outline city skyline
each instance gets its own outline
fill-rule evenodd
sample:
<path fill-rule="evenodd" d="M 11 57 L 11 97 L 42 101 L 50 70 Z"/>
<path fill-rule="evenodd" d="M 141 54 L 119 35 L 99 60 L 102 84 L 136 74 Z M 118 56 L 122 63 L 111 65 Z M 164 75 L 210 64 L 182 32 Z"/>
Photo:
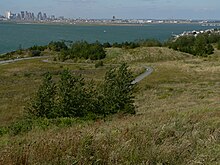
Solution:
<path fill-rule="evenodd" d="M 1 0 L 0 7 L 0 14 L 4 16 L 6 11 L 12 11 L 15 13 L 19 13 L 22 11 L 31 11 L 37 13 L 40 11 L 49 13 L 51 15 L 63 16 L 67 18 L 95 18 L 99 19 L 106 18 L 112 18 L 112 16 L 116 16 L 116 18 L 125 19 L 138 19 L 136 18 L 145 19 L 203 19 L 207 19 L 220 20 L 218 12 L 220 9 L 220 0 L 195 0 L 191 1 L 187 0 L 184 1 L 180 0 L 138 0 L 134 1 L 128 0 L 112 0 L 114 1 L 106 0 L 43 0 L 32 0 L 31 2 L 27 0 L 21 0 L 17 1 L 13 0 Z"/>
<path fill-rule="evenodd" d="M 7 20 L 24 21 L 38 21 L 55 20 L 56 18 L 56 16 L 54 15 L 48 15 L 46 14 L 48 13 L 39 11 L 38 13 L 34 13 L 30 11 L 23 11 L 16 13 L 15 13 L 11 11 L 6 11 L 4 16 L 2 17 L 6 18 L 3 20 Z M 64 19 L 64 17 L 59 17 L 59 19 Z"/>

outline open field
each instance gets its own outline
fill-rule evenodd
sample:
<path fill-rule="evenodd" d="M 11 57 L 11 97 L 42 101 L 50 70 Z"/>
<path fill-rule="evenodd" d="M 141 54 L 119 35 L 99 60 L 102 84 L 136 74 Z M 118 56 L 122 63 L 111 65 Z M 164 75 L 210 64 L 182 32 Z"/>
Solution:
<path fill-rule="evenodd" d="M 108 55 L 104 62 L 106 66 L 95 69 L 94 64 L 68 64 L 44 63 L 38 59 L 28 61 L 24 61 L 0 66 L 1 71 L 0 76 L 0 126 L 6 126 L 22 118 L 24 107 L 31 96 L 40 84 L 42 75 L 47 71 L 51 71 L 55 76 L 62 69 L 67 67 L 77 74 L 82 74 L 87 79 L 93 79 L 97 82 L 102 79 L 106 70 L 112 63 L 117 64 L 125 61 L 130 65 L 135 74 L 141 73 L 143 65 L 150 66 L 154 68 L 153 74 L 146 78 L 138 84 L 135 94 L 135 102 L 137 114 L 124 116 L 118 115 L 109 118 L 105 120 L 77 122 L 68 126 L 61 127 L 54 125 L 47 127 L 42 127 L 35 126 L 32 130 L 15 135 L 0 133 L 0 164 L 114 164 L 162 164 L 193 164 L 220 164 L 220 51 L 215 50 L 215 54 L 207 58 L 197 58 L 186 54 L 173 51 L 166 48 L 138 48 L 133 50 L 113 49 L 107 49 Z M 51 124 L 46 119 L 42 123 L 46 123 Z"/>

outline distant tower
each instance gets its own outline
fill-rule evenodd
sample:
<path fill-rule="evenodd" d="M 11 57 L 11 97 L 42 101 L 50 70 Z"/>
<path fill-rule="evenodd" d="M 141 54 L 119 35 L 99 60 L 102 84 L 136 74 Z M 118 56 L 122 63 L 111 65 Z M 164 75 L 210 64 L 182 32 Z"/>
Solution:
<path fill-rule="evenodd" d="M 29 19 L 29 14 L 26 10 L 25 15 L 24 17 L 26 21 L 27 20 Z"/>
<path fill-rule="evenodd" d="M 40 11 L 37 16 L 38 21 L 39 20 L 42 20 L 43 18 L 42 13 Z"/>
<path fill-rule="evenodd" d="M 17 20 L 21 20 L 21 14 L 19 12 L 17 15 Z"/>
<path fill-rule="evenodd" d="M 25 12 L 23 11 L 21 11 L 21 19 L 24 20 L 25 18 Z"/>
<path fill-rule="evenodd" d="M 5 16 L 7 19 L 11 19 L 12 14 L 11 11 L 7 11 L 5 14 Z"/>
<path fill-rule="evenodd" d="M 117 19 L 115 18 L 117 17 L 113 16 L 113 20 Z"/>
<path fill-rule="evenodd" d="M 43 20 L 47 20 L 47 14 L 45 12 L 43 15 Z"/>
<path fill-rule="evenodd" d="M 35 18 L 35 17 L 34 13 L 31 13 L 31 17 L 33 21 Z"/>

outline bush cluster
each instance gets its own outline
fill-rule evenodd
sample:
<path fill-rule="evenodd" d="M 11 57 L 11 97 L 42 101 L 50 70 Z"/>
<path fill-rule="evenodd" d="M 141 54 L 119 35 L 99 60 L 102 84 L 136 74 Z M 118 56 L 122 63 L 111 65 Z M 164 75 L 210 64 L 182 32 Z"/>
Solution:
<path fill-rule="evenodd" d="M 46 47 L 48 46 L 39 46 L 35 45 L 31 47 L 27 50 L 34 51 L 43 51 L 48 48 Z"/>
<path fill-rule="evenodd" d="M 47 47 L 48 47 L 49 50 L 56 51 L 58 52 L 62 50 L 67 50 L 68 48 L 66 44 L 62 41 L 61 43 L 61 41 L 53 42 L 53 41 L 49 43 Z"/>
<path fill-rule="evenodd" d="M 173 40 L 168 43 L 168 47 L 179 51 L 189 53 L 198 56 L 206 56 L 214 53 L 214 49 L 212 45 L 212 44 L 217 43 L 220 41 L 220 35 L 218 34 L 213 34 L 203 33 L 205 34 L 200 34 L 197 36 L 182 36 L 178 38 L 174 41 Z"/>
<path fill-rule="evenodd" d="M 131 83 L 133 79 L 127 65 L 123 63 L 120 67 L 111 69 L 106 72 L 105 78 L 101 85 L 95 86 L 94 83 L 86 83 L 84 79 L 80 76 L 73 75 L 67 68 L 60 75 L 60 80 L 57 82 L 54 81 L 52 75 L 49 73 L 45 74 L 43 82 L 38 91 L 36 95 L 33 99 L 28 107 L 26 108 L 28 116 L 40 118 L 47 118 L 49 119 L 63 117 L 77 117 L 81 118 L 90 117 L 105 117 L 105 116 L 117 113 L 129 113 L 134 114 L 135 112 L 133 101 L 133 91 L 134 87 Z"/>
<path fill-rule="evenodd" d="M 64 49 L 62 50 L 60 56 L 59 54 L 59 59 L 63 61 L 69 59 L 73 59 L 78 58 L 83 59 L 98 60 L 103 59 L 107 56 L 106 55 L 105 51 L 102 45 L 98 42 L 97 42 L 90 44 L 88 42 L 84 41 L 80 41 L 73 43 L 68 49 Z"/>

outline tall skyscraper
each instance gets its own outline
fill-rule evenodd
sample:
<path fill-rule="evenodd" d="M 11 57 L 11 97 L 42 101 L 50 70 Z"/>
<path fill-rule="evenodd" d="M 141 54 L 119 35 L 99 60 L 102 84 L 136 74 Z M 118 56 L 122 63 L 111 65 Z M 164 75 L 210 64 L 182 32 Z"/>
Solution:
<path fill-rule="evenodd" d="M 43 17 L 41 12 L 39 12 L 37 16 L 37 20 L 43 20 Z"/>
<path fill-rule="evenodd" d="M 47 16 L 45 12 L 43 15 L 43 20 L 47 20 Z"/>
<path fill-rule="evenodd" d="M 25 12 L 23 11 L 21 11 L 21 19 L 24 20 L 25 18 Z"/>
<path fill-rule="evenodd" d="M 35 17 L 34 13 L 31 13 L 31 17 L 33 21 L 35 18 Z"/>
<path fill-rule="evenodd" d="M 5 14 L 5 16 L 7 19 L 11 19 L 12 14 L 11 11 L 7 11 Z"/>

